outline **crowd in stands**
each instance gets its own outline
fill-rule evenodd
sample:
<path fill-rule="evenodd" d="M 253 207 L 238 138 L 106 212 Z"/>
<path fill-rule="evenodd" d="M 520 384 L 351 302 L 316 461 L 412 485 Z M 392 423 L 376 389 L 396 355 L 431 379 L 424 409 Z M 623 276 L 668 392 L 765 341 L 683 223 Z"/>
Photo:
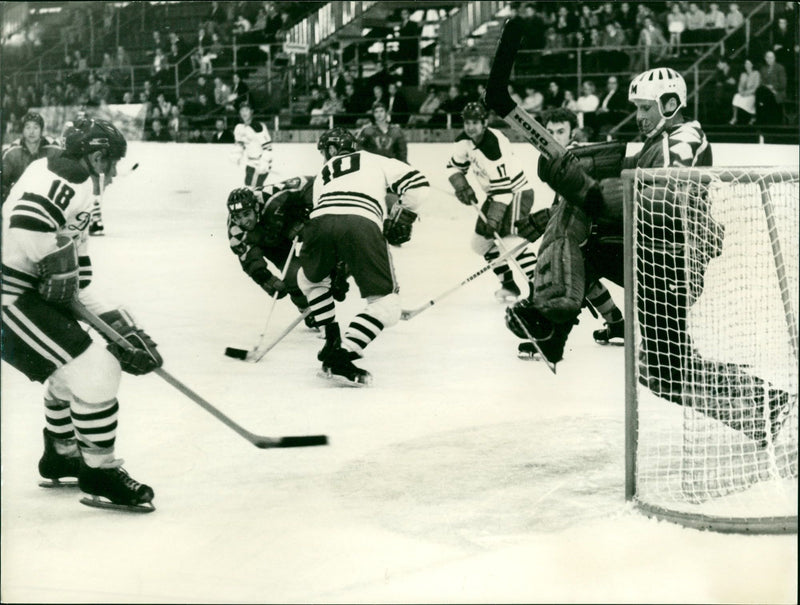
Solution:
<path fill-rule="evenodd" d="M 34 84 L 5 84 L 1 108 L 7 130 L 13 132 L 28 108 L 55 105 L 95 106 L 120 103 L 144 103 L 147 109 L 145 138 L 156 140 L 201 141 L 220 140 L 236 121 L 240 104 L 253 101 L 243 76 L 267 60 L 266 47 L 278 54 L 295 17 L 288 2 L 210 2 L 195 35 L 153 28 L 149 44 L 142 55 L 148 61 L 145 75 L 123 45 L 101 50 L 98 61 L 90 61 L 83 49 L 78 18 L 63 30 L 65 52 L 52 76 Z M 626 96 L 629 74 L 679 58 L 692 59 L 741 26 L 745 18 L 736 2 L 514 2 L 511 9 L 537 23 L 518 57 L 510 92 L 520 105 L 534 115 L 557 106 L 577 112 L 580 126 L 590 140 L 602 140 L 606 132 L 630 112 Z M 463 48 L 464 62 L 455 82 L 421 81 L 413 60 L 418 54 L 419 25 L 410 20 L 408 8 L 397 12 L 403 53 L 395 52 L 393 66 L 382 56 L 376 73 L 362 78 L 354 67 L 341 67 L 328 88 L 312 85 L 307 104 L 292 120 L 292 127 L 326 128 L 332 124 L 355 128 L 367 122 L 375 102 L 385 105 L 393 123 L 421 128 L 459 127 L 460 112 L 468 101 L 479 99 L 490 67 L 490 57 L 475 44 Z M 721 52 L 712 84 L 713 94 L 704 97 L 710 120 L 729 124 L 780 123 L 782 107 L 797 85 L 797 3 L 776 3 L 776 21 L 769 35 L 769 48 L 731 62 Z M 102 28 L 112 28 L 116 4 L 103 3 Z M 583 77 L 576 87 L 574 49 L 581 49 Z M 236 41 L 238 51 L 235 72 L 231 44 Z M 741 39 L 725 45 L 736 48 Z"/>

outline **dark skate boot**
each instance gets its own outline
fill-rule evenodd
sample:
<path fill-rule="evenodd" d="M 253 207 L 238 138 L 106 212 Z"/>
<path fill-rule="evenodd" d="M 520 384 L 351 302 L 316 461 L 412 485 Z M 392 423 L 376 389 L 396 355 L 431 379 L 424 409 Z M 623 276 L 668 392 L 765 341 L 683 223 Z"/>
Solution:
<path fill-rule="evenodd" d="M 331 379 L 347 386 L 354 386 L 358 387 L 371 385 L 372 378 L 369 372 L 357 367 L 352 363 L 353 355 L 351 352 L 340 347 L 332 351 L 322 360 L 322 368 L 320 374 L 323 377 Z"/>
<path fill-rule="evenodd" d="M 39 485 L 46 488 L 57 487 L 77 487 L 81 462 L 81 458 L 74 438 L 58 440 L 48 430 L 44 428 L 43 432 L 44 440 L 44 452 L 38 463 L 39 474 L 47 481 L 42 481 Z M 68 448 L 75 451 L 65 454 L 59 453 L 56 446 L 57 442 L 64 445 L 64 449 Z"/>
<path fill-rule="evenodd" d="M 606 322 L 604 329 L 595 330 L 593 333 L 594 340 L 599 344 L 605 345 L 609 344 L 616 345 L 624 345 L 624 320 L 620 320 L 615 322 Z"/>
<path fill-rule="evenodd" d="M 103 223 L 101 219 L 96 219 L 90 224 L 88 232 L 90 236 L 101 236 L 105 235 Z"/>
<path fill-rule="evenodd" d="M 82 463 L 79 476 L 79 483 L 80 489 L 92 497 L 80 499 L 82 503 L 88 506 L 133 512 L 151 512 L 155 509 L 152 503 L 154 492 L 150 486 L 135 481 L 121 466 L 123 460 L 116 460 L 114 466 L 95 468 Z"/>
<path fill-rule="evenodd" d="M 514 281 L 503 282 L 500 289 L 496 290 L 494 294 L 499 303 L 512 303 L 517 301 L 521 295 L 521 291 Z"/>
<path fill-rule="evenodd" d="M 338 323 L 334 322 L 325 325 L 325 344 L 322 349 L 318 352 L 317 357 L 318 361 L 324 361 L 330 354 L 341 346 L 341 340 L 340 331 Z"/>

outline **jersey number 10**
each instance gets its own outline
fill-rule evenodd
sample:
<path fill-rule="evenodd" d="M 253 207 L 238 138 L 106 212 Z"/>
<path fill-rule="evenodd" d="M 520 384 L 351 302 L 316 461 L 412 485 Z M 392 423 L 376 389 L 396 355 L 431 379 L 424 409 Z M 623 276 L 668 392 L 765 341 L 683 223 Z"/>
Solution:
<path fill-rule="evenodd" d="M 360 168 L 360 154 L 353 154 L 337 157 L 327 164 L 322 170 L 321 174 L 324 184 L 328 184 L 333 179 L 358 171 Z"/>

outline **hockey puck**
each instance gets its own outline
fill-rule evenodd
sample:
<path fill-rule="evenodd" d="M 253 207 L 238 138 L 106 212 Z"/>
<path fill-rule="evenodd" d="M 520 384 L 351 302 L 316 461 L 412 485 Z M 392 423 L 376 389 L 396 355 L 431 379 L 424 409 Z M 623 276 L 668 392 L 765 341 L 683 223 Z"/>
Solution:
<path fill-rule="evenodd" d="M 245 360 L 247 356 L 248 351 L 242 349 L 227 347 L 224 354 L 229 357 L 236 359 Z"/>

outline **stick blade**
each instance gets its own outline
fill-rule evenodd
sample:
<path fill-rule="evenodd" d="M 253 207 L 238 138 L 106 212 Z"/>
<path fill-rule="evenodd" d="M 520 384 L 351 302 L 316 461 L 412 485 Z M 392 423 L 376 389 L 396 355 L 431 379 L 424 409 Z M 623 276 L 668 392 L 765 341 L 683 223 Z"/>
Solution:
<path fill-rule="evenodd" d="M 272 448 L 283 448 L 306 447 L 328 445 L 329 441 L 327 435 L 307 435 L 305 436 L 290 436 L 282 437 L 277 439 L 271 438 L 262 439 L 255 442 L 256 446 L 263 449 Z"/>
<path fill-rule="evenodd" d="M 231 347 L 227 347 L 225 350 L 224 355 L 235 359 L 246 360 L 248 351 L 243 349 L 235 348 Z"/>

